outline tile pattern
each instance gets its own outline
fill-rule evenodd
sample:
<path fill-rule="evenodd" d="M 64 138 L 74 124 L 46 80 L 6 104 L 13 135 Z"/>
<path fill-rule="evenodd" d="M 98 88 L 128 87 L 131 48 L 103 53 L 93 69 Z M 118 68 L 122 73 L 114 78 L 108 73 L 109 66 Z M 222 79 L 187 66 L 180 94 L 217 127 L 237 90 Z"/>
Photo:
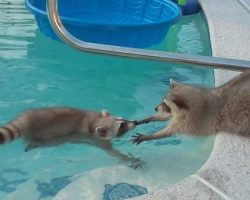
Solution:
<path fill-rule="evenodd" d="M 105 185 L 105 190 L 103 196 L 103 200 L 116 200 L 127 199 L 141 195 L 145 194 L 147 193 L 147 189 L 143 187 L 126 183 L 120 183 L 113 185 L 109 184 Z"/>

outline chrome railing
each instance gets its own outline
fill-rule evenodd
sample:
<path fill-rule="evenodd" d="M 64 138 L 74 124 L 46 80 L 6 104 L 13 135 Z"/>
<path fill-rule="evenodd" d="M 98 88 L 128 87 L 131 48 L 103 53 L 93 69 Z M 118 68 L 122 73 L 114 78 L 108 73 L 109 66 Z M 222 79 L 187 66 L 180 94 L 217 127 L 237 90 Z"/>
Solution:
<path fill-rule="evenodd" d="M 170 62 L 190 64 L 201 65 L 198 67 L 214 68 L 227 69 L 229 70 L 242 71 L 250 68 L 250 61 L 237 60 L 224 58 L 195 55 L 182 54 L 180 53 L 173 53 L 161 51 L 139 49 L 108 45 L 98 44 L 86 42 L 80 40 L 75 37 L 66 30 L 60 19 L 58 11 L 58 0 L 47 0 L 47 11 L 49 20 L 52 27 L 55 32 L 60 39 L 70 46 L 77 49 L 81 51 L 102 54 L 117 56 L 133 58 L 137 58 L 147 60 L 152 60 L 166 62 Z"/>

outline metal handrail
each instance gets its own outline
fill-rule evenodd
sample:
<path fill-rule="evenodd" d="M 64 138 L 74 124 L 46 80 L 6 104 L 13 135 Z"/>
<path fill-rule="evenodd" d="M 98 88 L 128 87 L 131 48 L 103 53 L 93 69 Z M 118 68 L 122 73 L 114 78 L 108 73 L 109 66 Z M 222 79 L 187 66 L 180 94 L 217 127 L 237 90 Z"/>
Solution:
<path fill-rule="evenodd" d="M 66 30 L 60 19 L 58 11 L 58 0 L 46 0 L 47 4 L 47 11 L 49 20 L 52 27 L 55 32 L 60 39 L 70 46 L 77 49 L 81 51 L 109 55 L 125 57 L 133 58 L 137 58 L 147 60 L 152 60 L 166 62 L 170 62 L 190 64 L 200 65 L 199 67 L 213 68 L 228 69 L 228 70 L 241 71 L 246 70 L 250 68 L 250 61 L 237 60 L 224 58 L 195 55 L 182 54 L 180 53 L 173 53 L 161 51 L 140 49 L 124 47 L 108 45 L 98 44 L 86 42 L 80 40 L 75 37 Z"/>

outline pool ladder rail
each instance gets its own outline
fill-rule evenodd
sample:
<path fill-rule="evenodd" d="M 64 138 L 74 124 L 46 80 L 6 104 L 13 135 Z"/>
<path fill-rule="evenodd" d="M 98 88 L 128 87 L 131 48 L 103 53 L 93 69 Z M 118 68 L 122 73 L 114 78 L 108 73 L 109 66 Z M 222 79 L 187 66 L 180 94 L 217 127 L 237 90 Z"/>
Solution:
<path fill-rule="evenodd" d="M 124 47 L 108 45 L 85 42 L 75 37 L 66 30 L 60 19 L 58 11 L 58 0 L 46 0 L 47 4 L 47 12 L 50 23 L 57 36 L 64 42 L 70 46 L 81 51 L 108 55 L 124 57 L 158 61 L 165 62 L 170 62 L 190 64 L 194 64 L 204 68 L 211 68 L 224 69 L 236 71 L 242 71 L 246 70 L 250 68 L 250 61 L 232 59 L 216 57 L 205 56 L 197 55 L 192 55 L 177 53 L 163 52 L 165 51 L 148 50 L 133 48 Z"/>

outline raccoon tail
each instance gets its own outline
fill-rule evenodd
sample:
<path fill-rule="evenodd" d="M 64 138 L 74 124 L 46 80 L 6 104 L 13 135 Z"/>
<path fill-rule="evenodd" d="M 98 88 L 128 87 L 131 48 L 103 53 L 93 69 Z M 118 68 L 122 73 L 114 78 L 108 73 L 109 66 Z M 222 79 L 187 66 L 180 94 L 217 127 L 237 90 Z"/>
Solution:
<path fill-rule="evenodd" d="M 13 124 L 15 123 L 9 123 L 4 126 L 0 127 L 0 144 L 2 144 L 10 142 L 17 138 L 21 137 L 22 136 L 21 133 L 20 129 L 15 125 Z"/>

